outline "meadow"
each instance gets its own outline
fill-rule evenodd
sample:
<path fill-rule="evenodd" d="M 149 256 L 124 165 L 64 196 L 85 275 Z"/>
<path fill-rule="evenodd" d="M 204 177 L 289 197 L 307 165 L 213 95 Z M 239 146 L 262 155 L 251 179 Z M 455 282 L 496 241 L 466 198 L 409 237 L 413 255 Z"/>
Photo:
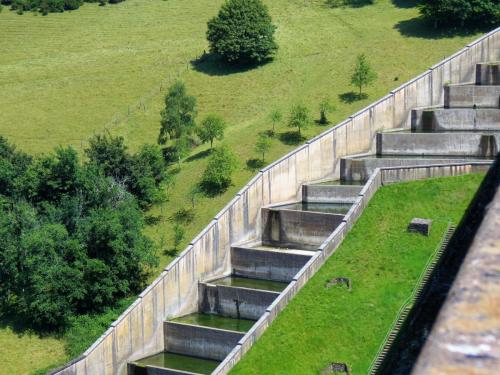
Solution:
<path fill-rule="evenodd" d="M 175 169 L 175 185 L 170 188 L 167 201 L 151 209 L 148 233 L 160 245 L 161 269 L 172 259 L 172 216 L 181 209 L 192 210 L 193 220 L 185 224 L 186 235 L 179 248 L 183 248 L 256 172 L 246 161 L 259 156 L 253 151 L 257 133 L 270 129 L 269 113 L 276 108 L 286 116 L 293 103 L 305 104 L 317 119 L 319 102 L 326 98 L 335 104 L 336 110 L 329 118 L 332 125 L 380 97 L 476 38 L 479 34 L 450 35 L 433 31 L 418 18 L 418 11 L 413 0 L 378 0 L 372 5 L 331 9 L 318 0 L 265 0 L 277 27 L 276 38 L 280 48 L 273 62 L 253 69 L 229 68 L 213 59 L 199 59 L 208 48 L 205 38 L 206 22 L 217 13 L 222 1 L 193 0 L 187 3 L 179 0 L 128 0 L 115 6 L 100 7 L 96 4 L 86 4 L 77 11 L 45 16 L 30 13 L 20 16 L 5 9 L 0 14 L 0 132 L 23 150 L 32 153 L 48 152 L 58 145 L 73 145 L 80 153 L 86 147 L 87 139 L 94 134 L 106 131 L 123 136 L 133 150 L 145 142 L 155 142 L 159 131 L 160 112 L 167 87 L 177 79 L 185 82 L 189 92 L 198 99 L 199 118 L 209 113 L 218 113 L 229 123 L 224 142 L 237 153 L 241 164 L 233 179 L 233 185 L 223 194 L 214 198 L 198 197 L 193 208 L 188 192 L 198 181 L 205 166 L 208 146 L 200 146 Z M 6 372 L 25 374 L 69 359 L 74 354 L 69 337 L 42 337 L 4 325 L 0 330 L 0 355 Z M 349 78 L 355 58 L 360 53 L 365 53 L 378 74 L 377 83 L 366 90 L 367 98 L 357 101 L 351 101 Z M 297 146 L 290 138 L 286 120 L 279 126 L 266 162 L 274 160 Z M 325 130 L 326 126 L 314 124 L 304 133 L 309 138 Z M 77 339 L 82 346 L 92 342 L 100 334 L 94 332 Z"/>

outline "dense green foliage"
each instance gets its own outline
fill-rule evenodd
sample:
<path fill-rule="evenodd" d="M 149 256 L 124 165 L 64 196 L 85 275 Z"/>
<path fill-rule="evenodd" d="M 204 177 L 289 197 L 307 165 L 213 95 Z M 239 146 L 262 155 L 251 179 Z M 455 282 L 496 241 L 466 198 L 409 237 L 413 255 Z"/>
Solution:
<path fill-rule="evenodd" d="M 1 0 L 1 4 L 10 5 L 11 9 L 17 11 L 17 13 L 21 14 L 26 11 L 37 11 L 45 15 L 49 13 L 62 12 L 69 10 L 75 10 L 85 3 L 98 3 L 102 5 L 119 3 L 126 0 Z"/>
<path fill-rule="evenodd" d="M 500 0 L 421 0 L 420 9 L 422 15 L 433 23 L 435 27 L 444 26 L 492 26 L 497 25 L 500 21 Z"/>
<path fill-rule="evenodd" d="M 0 266 L 2 270 L 0 278 L 0 312 L 41 329 L 52 329 L 66 326 L 73 315 L 100 310 L 113 305 L 117 299 L 139 291 L 146 281 L 148 269 L 156 264 L 153 242 L 143 234 L 144 220 L 139 206 L 148 203 L 163 178 L 158 157 L 162 154 L 152 146 L 145 146 L 136 154 L 128 155 L 121 139 L 98 136 L 91 140 L 87 154 L 90 160 L 82 164 L 73 148 L 57 148 L 53 154 L 32 157 L 17 150 L 0 136 Z"/>
<path fill-rule="evenodd" d="M 230 186 L 232 174 L 236 169 L 238 165 L 237 159 L 233 152 L 226 146 L 222 146 L 213 150 L 208 162 L 207 166 L 203 174 L 201 183 L 206 192 L 213 194 L 217 194 L 222 192 Z"/>
<path fill-rule="evenodd" d="M 212 19 L 208 22 L 207 38 L 209 42 L 211 52 L 221 56 L 229 62 L 262 62 L 272 57 L 277 50 L 278 46 L 274 40 L 274 33 L 276 28 L 273 24 L 267 8 L 260 0 L 228 0 L 222 7 L 217 16 Z"/>
<path fill-rule="evenodd" d="M 357 56 L 357 57 L 353 73 L 351 77 L 351 84 L 359 89 L 359 94 L 362 95 L 362 88 L 373 83 L 377 79 L 377 75 L 369 63 L 365 54 L 361 54 Z"/>
<path fill-rule="evenodd" d="M 288 122 L 288 126 L 292 128 L 297 128 L 299 137 L 301 137 L 301 130 L 308 127 L 311 123 L 310 114 L 308 108 L 302 105 L 296 105 L 292 107 L 290 115 Z"/>
<path fill-rule="evenodd" d="M 209 114 L 202 120 L 200 125 L 197 129 L 197 134 L 200 139 L 203 143 L 208 142 L 210 143 L 210 148 L 213 149 L 213 142 L 215 139 L 220 140 L 223 138 L 226 125 L 224 121 L 220 116 L 213 114 Z"/>
<path fill-rule="evenodd" d="M 233 370 L 231 375 L 284 374 L 290 375 L 319 374 L 333 361 L 347 363 L 353 374 L 367 374 L 369 367 L 400 309 L 411 294 L 426 263 L 431 257 L 443 236 L 449 222 L 458 223 L 483 179 L 482 173 L 462 176 L 431 179 L 383 186 L 374 196 L 360 218 L 336 251 L 300 291 Z M 413 217 L 431 218 L 433 222 L 429 237 L 407 232 L 407 225 Z M 326 287 L 327 282 L 337 277 L 351 278 L 352 290 L 340 286 Z"/>

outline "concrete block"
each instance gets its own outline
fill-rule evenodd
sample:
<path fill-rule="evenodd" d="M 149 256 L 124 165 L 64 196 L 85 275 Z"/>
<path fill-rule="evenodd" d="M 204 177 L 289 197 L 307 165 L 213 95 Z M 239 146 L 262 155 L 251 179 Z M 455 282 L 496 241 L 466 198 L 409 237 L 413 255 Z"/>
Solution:
<path fill-rule="evenodd" d="M 480 63 L 476 64 L 476 84 L 481 85 L 500 85 L 500 62 L 496 62 L 492 63 L 487 62 L 485 63 Z"/>
<path fill-rule="evenodd" d="M 302 186 L 302 201 L 307 202 L 334 203 L 343 203 L 352 202 L 360 192 L 363 186 L 349 185 L 306 185 L 308 184 Z"/>
<path fill-rule="evenodd" d="M 457 84 L 453 85 L 448 85 L 444 86 L 444 107 L 449 108 L 498 108 L 500 104 L 499 102 L 500 98 L 500 86 L 482 86 L 471 84 Z"/>
<path fill-rule="evenodd" d="M 165 346 L 167 351 L 174 353 L 200 357 L 215 360 L 223 360 L 237 344 L 240 339 L 244 336 L 244 333 L 240 332 L 226 330 L 180 323 L 168 321 L 164 323 L 164 330 Z"/>
<path fill-rule="evenodd" d="M 231 250 L 231 258 L 233 273 L 238 276 L 242 276 L 254 278 L 288 282 L 292 280 L 297 273 L 309 260 L 313 254 L 309 255 L 303 253 L 298 254 L 277 250 L 264 250 L 233 246 Z"/>
<path fill-rule="evenodd" d="M 430 235 L 430 229 L 432 224 L 432 220 L 429 219 L 415 218 L 413 219 L 412 219 L 408 227 L 408 232 L 413 232 L 420 233 L 426 236 Z"/>
<path fill-rule="evenodd" d="M 445 131 L 450 130 L 477 131 L 481 130 L 488 131 L 500 131 L 500 109 L 496 108 L 483 108 L 479 109 L 469 108 L 437 108 L 435 109 L 418 109 L 412 110 L 412 123 L 411 125 L 412 131 Z"/>
<path fill-rule="evenodd" d="M 217 285 L 206 283 L 199 283 L 199 311 L 209 313 L 214 313 L 223 316 L 256 320 L 260 318 L 265 312 L 268 306 L 278 297 L 280 293 L 269 291 Z"/>

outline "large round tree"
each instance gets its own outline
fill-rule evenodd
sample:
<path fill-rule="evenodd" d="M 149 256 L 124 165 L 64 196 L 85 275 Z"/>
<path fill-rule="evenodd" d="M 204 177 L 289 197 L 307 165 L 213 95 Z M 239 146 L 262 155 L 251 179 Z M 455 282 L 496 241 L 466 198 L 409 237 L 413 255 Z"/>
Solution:
<path fill-rule="evenodd" d="M 208 24 L 207 38 L 209 42 L 211 52 L 221 56 L 229 62 L 246 63 L 250 63 L 261 62 L 270 58 L 276 51 L 278 47 L 273 37 L 276 27 L 272 24 L 272 20 L 265 5 L 259 0 L 228 0 L 222 7 L 217 16 L 210 20 Z"/>

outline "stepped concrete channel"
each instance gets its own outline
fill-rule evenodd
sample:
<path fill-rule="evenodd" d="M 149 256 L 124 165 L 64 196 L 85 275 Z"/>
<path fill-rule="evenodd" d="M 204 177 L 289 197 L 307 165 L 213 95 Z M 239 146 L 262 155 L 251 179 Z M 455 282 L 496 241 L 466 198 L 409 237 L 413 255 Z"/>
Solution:
<path fill-rule="evenodd" d="M 433 177 L 457 175 L 487 170 L 495 153 L 499 150 L 500 135 L 498 64 L 492 62 L 500 60 L 500 29 L 496 29 L 338 125 L 328 130 L 259 172 L 191 243 L 84 354 L 52 374 L 92 375 L 97 374 L 226 374 L 250 348 L 292 298 L 337 248 L 379 187 L 388 183 Z"/>

